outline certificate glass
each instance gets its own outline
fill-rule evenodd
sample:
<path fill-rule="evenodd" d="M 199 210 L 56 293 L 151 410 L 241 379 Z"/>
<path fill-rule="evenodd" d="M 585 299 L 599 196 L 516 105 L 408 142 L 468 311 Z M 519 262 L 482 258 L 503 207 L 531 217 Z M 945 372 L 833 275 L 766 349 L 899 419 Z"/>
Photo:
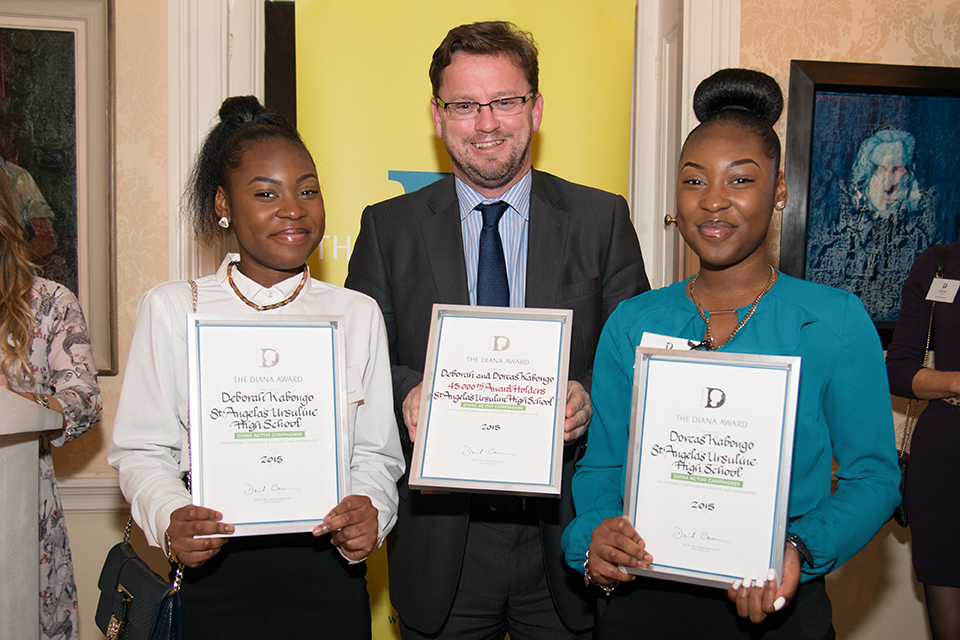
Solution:
<path fill-rule="evenodd" d="M 636 354 L 633 401 L 623 514 L 635 527 L 655 560 L 648 569 L 625 568 L 629 573 L 724 588 L 734 580 L 752 576 L 762 578 L 773 567 L 781 577 L 801 358 L 660 349 L 640 346 Z"/>
<path fill-rule="evenodd" d="M 235 524 L 235 536 L 310 531 L 350 491 L 348 442 L 346 431 L 344 354 L 341 317 L 295 316 L 262 318 L 192 314 L 188 316 L 188 374 L 192 503 L 222 511 L 225 522 Z"/>
<path fill-rule="evenodd" d="M 434 305 L 424 376 L 420 412 L 409 483 L 413 488 L 543 495 L 560 495 L 563 430 L 572 310 L 519 309 L 454 305 Z"/>

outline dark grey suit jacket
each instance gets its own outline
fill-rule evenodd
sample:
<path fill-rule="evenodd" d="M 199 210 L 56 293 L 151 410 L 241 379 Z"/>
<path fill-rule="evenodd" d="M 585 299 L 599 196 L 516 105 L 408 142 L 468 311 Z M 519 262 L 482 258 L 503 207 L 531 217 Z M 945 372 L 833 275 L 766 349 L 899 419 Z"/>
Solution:
<path fill-rule="evenodd" d="M 392 367 L 395 407 L 409 467 L 411 449 L 400 408 L 408 393 L 422 380 L 433 303 L 469 304 L 460 215 L 453 177 L 448 177 L 417 191 L 368 207 L 362 215 L 361 228 L 349 264 L 346 286 L 372 296 L 379 304 L 386 324 Z M 630 223 L 626 201 L 619 196 L 568 182 L 549 174 L 533 171 L 529 217 L 525 307 L 574 309 L 569 374 L 590 390 L 594 352 L 604 322 L 619 302 L 649 289 L 635 230 Z M 405 624 L 426 634 L 438 631 L 449 613 L 459 578 L 471 505 L 471 494 L 455 493 L 428 496 L 407 487 L 406 476 L 401 480 L 398 522 L 388 541 L 390 598 Z M 593 621 L 592 599 L 579 576 L 565 565 L 560 544 L 561 534 L 574 515 L 570 485 L 575 463 L 583 449 L 583 442 L 565 448 L 562 497 L 533 499 L 540 523 L 545 569 L 552 597 L 566 625 L 576 630 L 587 629 Z"/>

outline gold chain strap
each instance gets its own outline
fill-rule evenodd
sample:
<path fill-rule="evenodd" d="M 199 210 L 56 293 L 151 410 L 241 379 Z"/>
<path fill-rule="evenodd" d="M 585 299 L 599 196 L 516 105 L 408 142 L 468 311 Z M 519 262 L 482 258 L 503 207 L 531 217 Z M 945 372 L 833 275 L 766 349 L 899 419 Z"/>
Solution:
<path fill-rule="evenodd" d="M 197 311 L 198 301 L 198 290 L 196 282 L 193 280 L 189 280 L 189 284 L 191 289 L 192 299 L 192 309 L 194 313 Z"/>
<path fill-rule="evenodd" d="M 177 567 L 171 589 L 168 595 L 173 595 L 179 592 L 182 584 L 184 565 L 182 562 L 177 562 Z M 198 301 L 198 290 L 196 282 L 191 279 L 189 285 L 191 289 L 192 309 L 194 313 L 197 311 Z M 189 416 L 188 419 L 188 428 L 187 432 L 188 444 L 188 456 L 190 455 L 191 449 L 189 430 Z M 186 475 L 186 486 L 189 491 L 191 480 L 191 475 L 189 470 Z M 129 538 L 130 522 L 128 522 L 126 534 Z M 167 535 L 165 531 L 163 535 Z"/>
<path fill-rule="evenodd" d="M 198 308 L 198 288 L 196 282 L 193 280 L 189 280 L 189 284 L 191 288 L 192 298 L 192 309 L 193 313 L 196 313 Z M 189 404 L 188 407 L 188 423 L 187 428 L 188 450 L 188 456 L 192 456 L 191 444 L 189 426 Z M 191 490 L 192 480 L 191 473 L 189 470 L 186 475 L 186 486 L 188 490 Z"/>
<path fill-rule="evenodd" d="M 184 565 L 181 563 L 178 564 L 171 588 L 167 595 L 173 595 L 179 592 L 182 582 Z M 133 520 L 131 513 L 125 526 L 124 533 L 123 542 L 129 543 L 132 530 Z"/>
<path fill-rule="evenodd" d="M 915 426 L 919 404 L 919 399 L 909 399 L 904 425 L 903 436 L 899 449 L 899 454 L 902 459 L 905 455 L 912 431 Z M 929 360 L 933 321 L 936 302 L 931 302 L 931 310 L 926 340 L 924 360 L 922 367 L 927 367 Z"/>

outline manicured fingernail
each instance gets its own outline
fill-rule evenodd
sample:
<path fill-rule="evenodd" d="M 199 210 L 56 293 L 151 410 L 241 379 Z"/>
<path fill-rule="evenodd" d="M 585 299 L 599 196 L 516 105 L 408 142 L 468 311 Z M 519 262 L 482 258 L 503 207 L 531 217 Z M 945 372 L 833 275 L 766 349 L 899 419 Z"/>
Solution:
<path fill-rule="evenodd" d="M 774 581 L 776 578 L 776 572 L 772 567 L 768 572 L 766 579 L 767 582 Z"/>
<path fill-rule="evenodd" d="M 752 588 L 753 584 L 753 579 L 746 576 L 743 580 L 742 586 L 748 590 Z"/>
<path fill-rule="evenodd" d="M 743 580 L 738 579 L 734 581 L 733 580 L 732 587 L 735 591 L 739 591 L 742 581 Z"/>
<path fill-rule="evenodd" d="M 775 610 L 779 611 L 785 606 L 785 602 L 786 602 L 784 597 L 780 597 L 775 600 L 775 601 L 773 605 Z"/>

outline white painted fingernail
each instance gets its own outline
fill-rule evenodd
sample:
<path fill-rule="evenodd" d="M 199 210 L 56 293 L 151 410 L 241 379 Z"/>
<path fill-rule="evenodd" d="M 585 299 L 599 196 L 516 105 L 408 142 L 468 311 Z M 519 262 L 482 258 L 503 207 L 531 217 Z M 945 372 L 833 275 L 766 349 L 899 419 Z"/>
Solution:
<path fill-rule="evenodd" d="M 778 597 L 773 604 L 775 611 L 779 611 L 784 607 L 786 602 L 784 597 Z"/>
<path fill-rule="evenodd" d="M 734 581 L 733 580 L 732 587 L 735 591 L 739 590 L 742 583 L 742 580 L 738 579 Z"/>
<path fill-rule="evenodd" d="M 751 589 L 753 585 L 753 579 L 749 577 L 747 577 L 743 579 L 743 587 L 747 589 Z"/>
<path fill-rule="evenodd" d="M 767 582 L 774 581 L 776 578 L 776 572 L 772 567 L 768 572 L 766 579 Z"/>

